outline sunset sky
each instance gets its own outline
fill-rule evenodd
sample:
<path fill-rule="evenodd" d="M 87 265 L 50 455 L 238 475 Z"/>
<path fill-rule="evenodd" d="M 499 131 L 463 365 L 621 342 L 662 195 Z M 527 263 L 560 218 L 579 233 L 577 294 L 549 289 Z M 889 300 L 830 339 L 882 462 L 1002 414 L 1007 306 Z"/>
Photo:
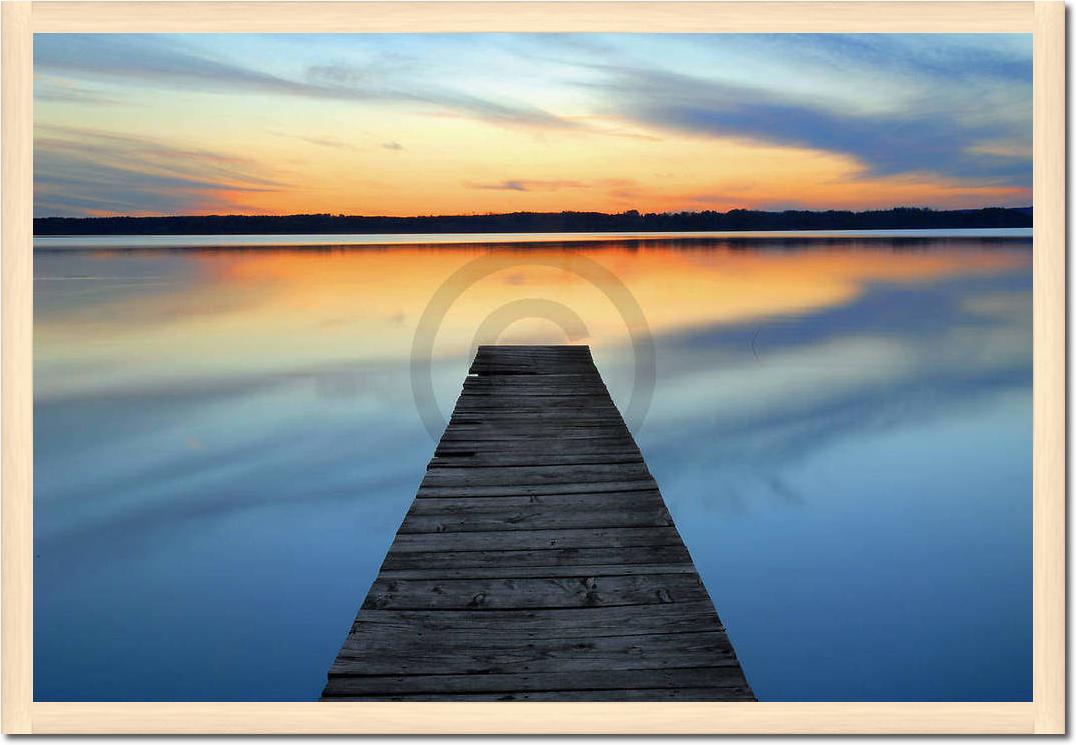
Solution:
<path fill-rule="evenodd" d="M 735 35 L 559 34 L 359 35 L 36 35 L 35 39 L 35 216 L 330 212 L 396 215 L 570 210 L 639 211 L 817 208 L 1024 206 L 1031 204 L 1031 35 Z"/>

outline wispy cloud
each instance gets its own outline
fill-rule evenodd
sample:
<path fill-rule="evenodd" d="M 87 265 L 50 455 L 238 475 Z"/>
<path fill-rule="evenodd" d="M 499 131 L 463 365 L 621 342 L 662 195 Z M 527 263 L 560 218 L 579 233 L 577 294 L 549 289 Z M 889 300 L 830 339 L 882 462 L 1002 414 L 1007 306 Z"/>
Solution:
<path fill-rule="evenodd" d="M 357 152 L 371 149 L 375 147 L 371 142 L 361 143 L 355 140 L 347 140 L 329 136 L 316 136 L 272 130 L 268 130 L 270 134 L 281 137 L 295 140 L 320 147 Z M 394 141 L 386 141 L 377 145 L 378 148 L 391 151 L 401 151 L 405 148 L 401 143 Z"/>
<path fill-rule="evenodd" d="M 465 186 L 470 189 L 530 192 L 557 191 L 565 189 L 622 189 L 629 188 L 635 185 L 634 180 L 626 179 L 602 179 L 589 181 L 566 179 L 554 179 L 550 180 L 534 179 L 508 179 L 496 182 L 464 182 Z"/>
<path fill-rule="evenodd" d="M 380 34 L 274 35 L 41 34 L 35 37 L 35 98 L 39 125 L 96 126 L 96 134 L 64 135 L 39 129 L 38 212 L 73 210 L 202 211 L 244 204 L 319 210 L 369 209 L 393 213 L 482 209 L 519 203 L 529 208 L 692 209 L 707 206 L 790 204 L 798 199 L 813 207 L 838 207 L 887 202 L 984 204 L 1026 199 L 1031 179 L 1030 35 L 478 34 Z M 227 157 L 246 131 L 261 161 Z M 375 185 L 366 179 L 386 152 L 400 153 L 399 168 L 381 169 Z M 145 133 L 141 144 L 113 139 L 118 131 Z M 254 196 L 258 191 L 288 188 L 289 198 Z M 278 184 L 280 168 L 294 169 L 287 187 Z M 443 167 L 415 171 L 420 158 Z M 757 179 L 750 191 L 727 185 Z"/>
<path fill-rule="evenodd" d="M 414 104 L 437 107 L 449 112 L 497 124 L 558 129 L 578 129 L 583 127 L 577 122 L 563 118 L 525 102 L 498 100 L 443 86 L 435 87 L 413 81 L 406 86 L 392 85 L 382 81 L 387 75 L 379 75 L 376 71 L 366 70 L 340 62 L 332 65 L 311 66 L 307 72 L 314 94 L 325 97 Z"/>
<path fill-rule="evenodd" d="M 307 66 L 303 80 L 295 80 L 204 56 L 165 37 L 85 34 L 63 35 L 48 34 L 35 39 L 34 61 L 36 69 L 60 72 L 73 77 L 104 77 L 136 80 L 144 84 L 235 94 L 240 92 L 280 94 L 319 99 L 428 105 L 496 124 L 549 128 L 577 129 L 582 126 L 524 102 L 499 101 L 444 86 L 391 85 L 384 70 L 363 69 L 345 62 Z"/>
<path fill-rule="evenodd" d="M 53 102 L 95 105 L 118 105 L 124 102 L 119 98 L 95 89 L 79 86 L 69 80 L 44 76 L 38 76 L 34 82 L 34 101 L 39 102 Z"/>
<path fill-rule="evenodd" d="M 35 69 L 61 71 L 73 77 L 99 76 L 140 80 L 144 82 L 167 82 L 171 87 L 182 86 L 213 90 L 233 91 L 237 88 L 253 91 L 300 94 L 309 93 L 309 87 L 271 74 L 200 56 L 163 37 L 152 35 L 46 34 L 35 37 L 34 52 Z"/>
<path fill-rule="evenodd" d="M 325 136 L 315 136 L 286 132 L 272 130 L 268 130 L 269 133 L 279 137 L 291 139 L 303 142 L 320 147 L 341 150 L 358 151 L 362 149 L 356 142 Z"/>
<path fill-rule="evenodd" d="M 582 182 L 573 180 L 541 180 L 519 179 L 510 179 L 497 182 L 489 183 L 465 182 L 466 187 L 473 189 L 486 190 L 518 191 L 522 192 L 531 191 L 554 191 L 564 189 L 575 189 L 586 188 L 586 184 Z"/>
<path fill-rule="evenodd" d="M 1031 163 L 1026 157 L 973 150 L 974 143 L 990 140 L 1030 139 L 1030 121 L 1019 127 L 1004 121 L 965 121 L 949 112 L 932 110 L 887 114 L 871 114 L 839 111 L 821 104 L 755 88 L 706 80 L 676 73 L 639 68 L 613 68 L 610 80 L 601 86 L 625 117 L 652 127 L 695 135 L 727 137 L 772 144 L 809 148 L 850 155 L 864 164 L 864 175 L 873 177 L 922 172 L 957 178 L 974 178 L 983 183 L 1007 182 L 1023 185 L 1030 183 Z"/>
<path fill-rule="evenodd" d="M 261 174 L 261 166 L 247 159 L 205 149 L 180 147 L 156 140 L 88 129 L 41 126 L 35 131 L 34 148 L 35 212 L 36 216 L 114 213 L 166 214 L 198 212 L 230 206 L 239 207 L 235 195 L 279 190 L 286 185 L 269 176 Z"/>
<path fill-rule="evenodd" d="M 810 63 L 846 70 L 851 66 L 873 71 L 875 75 L 882 73 L 941 79 L 946 82 L 985 78 L 1015 81 L 1029 81 L 1031 74 L 1031 58 L 1022 47 L 1020 36 L 1011 34 L 993 35 L 982 34 L 962 35 L 852 34 L 762 34 L 739 37 L 754 48 L 786 58 L 790 57 Z"/>

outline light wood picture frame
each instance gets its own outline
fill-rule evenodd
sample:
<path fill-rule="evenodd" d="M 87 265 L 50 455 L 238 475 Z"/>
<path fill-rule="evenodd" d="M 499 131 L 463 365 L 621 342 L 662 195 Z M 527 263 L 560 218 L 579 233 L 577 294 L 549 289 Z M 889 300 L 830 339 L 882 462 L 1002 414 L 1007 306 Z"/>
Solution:
<path fill-rule="evenodd" d="M 1060 2 L 64 2 L 14 0 L 2 3 L 3 116 L 2 373 L 3 466 L 2 487 L 2 712 L 4 733 L 394 733 L 628 734 L 779 733 L 1063 733 L 1065 729 L 1065 528 L 1066 468 L 1065 334 L 1066 274 L 1065 211 L 1065 5 Z M 32 39 L 35 32 L 183 32 L 649 31 L 653 32 L 1021 32 L 1033 34 L 1034 255 L 1033 260 L 1033 499 L 1033 701 L 1013 703 L 371 703 L 50 703 L 33 701 L 32 218 L 33 188 Z"/>

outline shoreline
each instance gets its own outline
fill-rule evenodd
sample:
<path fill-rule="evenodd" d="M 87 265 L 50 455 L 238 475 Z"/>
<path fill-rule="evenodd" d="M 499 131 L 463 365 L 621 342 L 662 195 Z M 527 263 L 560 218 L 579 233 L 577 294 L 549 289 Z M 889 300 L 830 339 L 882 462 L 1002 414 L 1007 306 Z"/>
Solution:
<path fill-rule="evenodd" d="M 1032 228 L 927 228 L 923 229 L 740 231 L 656 231 L 467 233 L 313 234 L 182 234 L 34 235 L 33 250 L 119 250 L 249 248 L 285 248 L 292 249 L 425 247 L 470 245 L 503 246 L 545 244 L 582 244 L 606 242 L 658 242 L 670 240 L 701 243 L 714 240 L 733 242 L 777 240 L 787 243 L 808 242 L 830 239 L 837 241 L 853 238 L 876 240 L 906 239 L 910 241 L 945 239 L 1015 241 L 1032 240 Z"/>

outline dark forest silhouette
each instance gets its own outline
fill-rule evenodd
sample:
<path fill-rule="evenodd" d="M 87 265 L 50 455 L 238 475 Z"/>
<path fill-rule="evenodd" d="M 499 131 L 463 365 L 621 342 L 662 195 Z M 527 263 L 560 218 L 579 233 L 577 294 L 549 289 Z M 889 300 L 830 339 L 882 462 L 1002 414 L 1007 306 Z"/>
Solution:
<path fill-rule="evenodd" d="M 1031 207 L 946 210 L 901 207 L 887 210 L 853 211 L 795 211 L 771 212 L 737 209 L 722 213 L 713 211 L 642 214 L 634 210 L 615 214 L 567 211 L 556 213 L 519 212 L 503 214 L 398 217 L 315 214 L 272 216 L 215 215 L 209 216 L 114 217 L 85 218 L 51 217 L 34 219 L 34 235 L 296 234 L 399 233 L 517 233 L 625 231 L 711 231 L 964 228 L 1024 228 L 1033 226 Z"/>

